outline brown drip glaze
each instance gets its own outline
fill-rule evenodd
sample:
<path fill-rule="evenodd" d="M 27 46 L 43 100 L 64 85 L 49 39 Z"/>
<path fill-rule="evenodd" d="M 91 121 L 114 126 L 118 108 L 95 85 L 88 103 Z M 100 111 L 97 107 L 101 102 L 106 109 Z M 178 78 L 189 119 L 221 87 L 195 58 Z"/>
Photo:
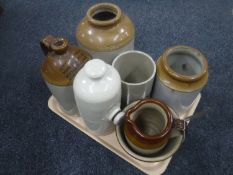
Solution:
<path fill-rule="evenodd" d="M 189 46 L 179 45 L 180 46 L 175 46 L 167 49 L 162 56 L 162 60 L 163 64 L 162 64 L 164 69 L 169 75 L 178 80 L 186 82 L 191 82 L 196 81 L 200 79 L 206 74 L 207 74 L 208 68 L 208 67 L 207 59 L 205 59 L 204 55 L 202 55 L 200 51 L 196 49 Z M 201 73 L 197 75 L 188 76 L 182 75 L 172 70 L 172 69 L 168 64 L 168 63 L 167 59 L 169 54 L 176 49 L 189 49 L 193 51 L 194 52 L 198 53 L 200 56 L 195 58 L 197 59 L 201 62 L 203 62 L 203 68 Z"/>
<path fill-rule="evenodd" d="M 168 139 L 172 128 L 173 120 L 172 115 L 169 109 L 163 102 L 155 100 L 156 99 L 143 99 L 145 100 L 140 100 L 137 104 L 128 110 L 127 111 L 125 115 L 125 123 L 124 128 L 126 136 L 130 139 L 130 141 L 137 145 L 138 146 L 140 146 L 144 148 L 152 148 L 159 147 L 165 143 L 166 143 Z M 143 105 L 147 103 L 151 103 L 155 104 L 159 106 L 163 109 L 166 114 L 167 118 L 167 122 L 166 126 L 159 135 L 150 136 L 142 133 L 137 126 L 135 122 L 134 122 L 130 119 L 130 115 L 137 110 Z"/>
<path fill-rule="evenodd" d="M 84 47 L 90 50 L 98 52 L 108 52 L 119 49 L 125 46 L 130 43 L 134 39 L 135 31 L 134 25 L 128 16 L 124 14 L 119 7 L 114 4 L 110 3 L 98 3 L 89 8 L 87 12 L 85 17 L 81 20 L 77 27 L 76 32 L 76 37 L 79 43 Z M 105 13 L 109 13 L 113 16 L 106 19 L 99 19 L 95 18 L 95 15 L 102 12 Z"/>
<path fill-rule="evenodd" d="M 178 45 L 178 46 L 171 47 L 165 50 L 165 51 L 159 58 L 156 63 L 157 73 L 157 78 L 166 86 L 174 90 L 182 92 L 192 92 L 200 89 L 204 87 L 206 84 L 208 80 L 208 62 L 205 56 L 198 50 L 189 46 L 182 45 Z M 180 49 L 184 49 L 193 53 L 198 61 L 202 63 L 202 70 L 199 74 L 195 75 L 188 76 L 182 75 L 176 72 L 169 66 L 168 61 L 168 55 L 175 52 Z"/>
<path fill-rule="evenodd" d="M 130 141 L 139 147 L 146 149 L 153 149 L 159 147 L 160 147 L 165 144 L 167 143 L 168 139 L 169 138 L 162 139 L 164 140 L 159 140 L 155 143 L 149 142 L 151 143 L 146 142 L 142 142 L 141 139 L 139 142 L 138 138 L 134 137 L 132 137 L 132 131 L 130 132 L 128 127 L 126 127 L 124 128 L 125 134 Z"/>
<path fill-rule="evenodd" d="M 43 62 L 41 69 L 41 73 L 45 81 L 51 84 L 59 86 L 68 86 L 73 84 L 73 80 L 78 71 L 82 68 L 87 61 L 91 59 L 91 58 L 90 54 L 83 50 L 69 44 L 67 39 L 63 38 L 56 38 L 50 35 L 49 35 L 44 38 L 40 41 L 41 48 L 46 56 L 46 58 Z"/>

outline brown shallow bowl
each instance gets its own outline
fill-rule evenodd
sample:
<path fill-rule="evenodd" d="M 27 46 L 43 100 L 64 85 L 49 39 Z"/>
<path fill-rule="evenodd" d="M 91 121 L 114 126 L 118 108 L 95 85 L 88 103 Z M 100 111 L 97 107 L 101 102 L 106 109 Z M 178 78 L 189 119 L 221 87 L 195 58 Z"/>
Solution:
<path fill-rule="evenodd" d="M 176 152 L 182 144 L 183 136 L 180 132 L 175 129 L 173 129 L 166 145 L 163 149 L 158 152 L 148 155 L 143 155 L 132 150 L 127 141 L 125 137 L 124 130 L 124 122 L 122 122 L 122 123 L 116 126 L 116 132 L 117 138 L 119 142 L 122 147 L 128 154 L 137 159 L 142 161 L 151 162 L 158 162 L 167 159 L 176 153 Z M 128 106 L 123 110 L 125 111 L 129 109 L 132 106 L 137 103 L 137 101 Z M 174 117 L 177 118 L 177 114 L 171 109 L 170 109 Z"/>

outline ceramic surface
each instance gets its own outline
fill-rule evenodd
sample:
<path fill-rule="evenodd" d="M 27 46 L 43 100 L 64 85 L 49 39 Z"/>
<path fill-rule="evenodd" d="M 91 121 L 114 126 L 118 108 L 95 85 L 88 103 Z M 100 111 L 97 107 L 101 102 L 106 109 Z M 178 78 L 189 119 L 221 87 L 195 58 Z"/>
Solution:
<path fill-rule="evenodd" d="M 152 58 L 147 54 L 143 52 L 133 50 L 135 51 L 127 51 L 123 53 L 116 57 L 112 64 L 118 71 L 121 77 L 122 87 L 122 98 L 121 102 L 123 107 L 127 105 L 136 100 L 146 98 L 144 97 L 149 97 L 151 92 L 154 79 L 156 71 L 156 67 L 154 62 Z"/>
<path fill-rule="evenodd" d="M 40 43 L 42 49 L 46 56 L 42 64 L 41 69 L 41 73 L 44 80 L 49 89 L 54 96 L 60 104 L 62 109 L 66 112 L 71 115 L 77 113 L 77 109 L 74 98 L 72 85 L 74 77 L 76 74 L 83 66 L 87 61 L 91 59 L 91 56 L 85 51 L 69 44 L 67 39 L 63 38 L 57 38 L 53 36 L 49 35 L 42 39 Z"/>
<path fill-rule="evenodd" d="M 59 103 L 61 110 L 70 115 L 73 115 L 78 113 L 78 109 L 77 109 L 74 97 L 73 88 L 73 86 L 72 85 L 68 86 L 56 86 L 47 82 L 46 83 L 46 84 L 49 89 Z"/>
<path fill-rule="evenodd" d="M 141 100 L 132 107 L 126 111 L 124 119 L 124 131 L 126 139 L 131 148 L 137 152 L 145 155 L 149 155 L 155 153 L 159 151 L 166 145 L 171 132 L 172 128 L 173 121 L 172 114 L 167 105 L 162 102 L 155 99 L 145 99 Z"/>
<path fill-rule="evenodd" d="M 119 7 L 113 4 L 109 3 L 99 3 L 89 8 L 86 15 L 78 25 L 77 27 L 76 36 L 78 43 L 86 50 L 91 53 L 93 57 L 101 59 L 110 64 L 111 64 L 113 60 L 118 54 L 127 50 L 132 50 L 134 47 L 134 41 L 135 29 L 133 24 L 129 17 L 123 13 Z"/>
<path fill-rule="evenodd" d="M 192 103 L 202 89 L 206 84 L 208 80 L 208 65 L 207 61 L 205 57 L 201 52 L 196 49 L 192 48 L 188 46 L 175 46 L 166 50 L 162 55 L 156 62 L 157 66 L 157 75 L 152 95 L 153 98 L 157 98 L 165 102 L 175 110 L 179 115 L 183 115 L 186 110 L 189 109 Z"/>
<path fill-rule="evenodd" d="M 180 115 L 184 115 L 185 111 L 187 111 L 191 106 L 193 102 L 201 90 L 201 89 L 191 92 L 185 92 L 175 91 L 172 89 L 164 85 L 158 77 L 156 77 L 153 95 L 154 98 L 157 98 L 163 101 L 164 101 L 170 106 Z"/>
<path fill-rule="evenodd" d="M 112 131 L 113 125 L 111 120 L 116 114 L 120 112 L 121 87 L 121 82 L 119 74 L 112 66 L 107 64 L 103 61 L 98 59 L 93 59 L 85 64 L 85 66 L 79 71 L 74 80 L 73 86 L 75 98 L 80 114 L 83 118 L 88 128 L 95 134 L 104 134 Z"/>
<path fill-rule="evenodd" d="M 41 40 L 40 44 L 43 51 L 46 57 L 43 61 L 41 68 L 41 73 L 45 81 L 57 86 L 68 86 L 73 84 L 73 80 L 78 71 L 82 68 L 85 63 L 92 58 L 90 54 L 85 51 L 74 46 L 69 44 L 67 39 L 63 38 L 56 38 L 50 35 L 47 36 Z"/>
<path fill-rule="evenodd" d="M 143 155 L 139 153 L 134 151 L 128 143 L 125 136 L 124 131 L 124 126 L 122 121 L 119 125 L 116 125 L 116 132 L 117 138 L 119 142 L 122 147 L 128 154 L 137 159 L 142 161 L 151 162 L 157 162 L 162 161 L 169 158 L 170 157 L 174 154 L 176 153 L 176 152 L 180 147 L 182 143 L 183 136 L 178 130 L 174 129 L 172 129 L 171 134 L 166 145 L 161 150 L 156 153 L 155 153 L 148 155 Z M 137 103 L 137 101 L 128 106 L 123 110 L 125 111 Z M 176 118 L 178 118 L 176 113 L 170 108 L 171 111 L 173 116 Z"/>
<path fill-rule="evenodd" d="M 115 50 L 109 51 L 105 51 L 99 52 L 101 51 L 96 51 L 89 49 L 86 48 L 80 44 L 80 48 L 84 49 L 85 50 L 92 55 L 93 58 L 98 58 L 102 60 L 111 65 L 113 61 L 119 54 L 124 52 L 126 51 L 133 50 L 134 48 L 134 40 L 131 41 L 125 46 L 121 48 Z"/>

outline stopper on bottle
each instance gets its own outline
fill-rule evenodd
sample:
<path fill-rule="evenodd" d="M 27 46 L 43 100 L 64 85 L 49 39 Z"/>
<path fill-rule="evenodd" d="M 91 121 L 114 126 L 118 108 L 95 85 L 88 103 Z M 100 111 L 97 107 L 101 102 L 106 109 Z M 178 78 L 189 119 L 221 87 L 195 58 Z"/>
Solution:
<path fill-rule="evenodd" d="M 96 78 L 100 78 L 105 74 L 106 70 L 106 63 L 103 61 L 99 59 L 94 59 L 89 61 L 85 64 L 84 69 L 85 72 L 89 78 L 93 78 L 96 79 Z"/>

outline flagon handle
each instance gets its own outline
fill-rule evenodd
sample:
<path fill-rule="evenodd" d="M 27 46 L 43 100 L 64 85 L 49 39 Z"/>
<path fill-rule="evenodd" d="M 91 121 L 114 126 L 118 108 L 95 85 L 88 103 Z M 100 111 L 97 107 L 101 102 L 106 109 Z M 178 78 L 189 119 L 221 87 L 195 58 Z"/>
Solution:
<path fill-rule="evenodd" d="M 45 37 L 41 40 L 40 44 L 41 46 L 41 48 L 46 56 L 48 53 L 49 52 L 53 51 L 57 54 L 62 54 L 66 52 L 68 48 L 68 40 L 62 37 L 55 37 L 51 35 L 49 35 Z"/>

